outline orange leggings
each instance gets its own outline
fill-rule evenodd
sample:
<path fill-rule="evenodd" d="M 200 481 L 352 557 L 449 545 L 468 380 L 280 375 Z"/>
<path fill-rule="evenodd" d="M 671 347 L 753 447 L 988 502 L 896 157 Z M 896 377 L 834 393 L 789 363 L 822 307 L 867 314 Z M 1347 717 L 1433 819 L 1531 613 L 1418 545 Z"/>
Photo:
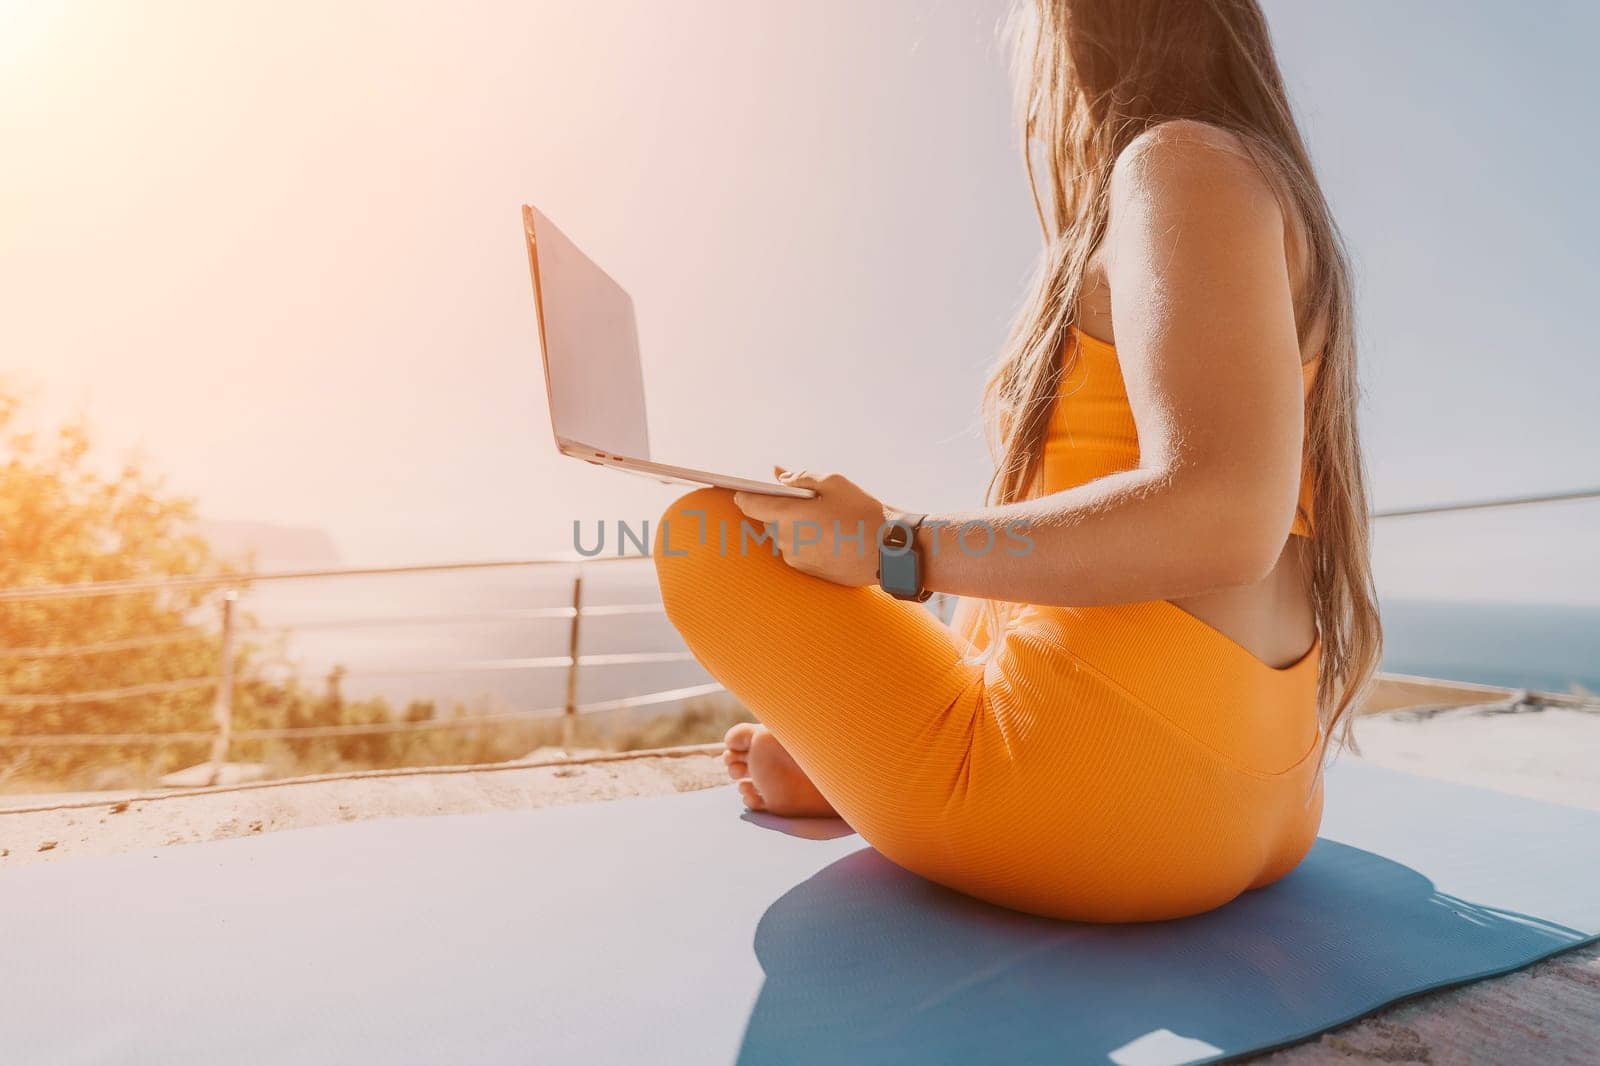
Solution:
<path fill-rule="evenodd" d="M 973 644 L 919 605 L 898 601 L 874 587 L 848 588 L 800 574 L 759 544 L 740 552 L 740 514 L 725 490 L 703 488 L 668 509 L 656 531 L 655 561 L 667 614 L 701 663 L 770 729 L 846 821 L 881 854 L 914 873 L 984 900 L 1041 915 L 1100 922 L 1166 919 L 1205 911 L 1286 874 L 1305 855 L 1316 835 L 1322 804 L 1315 702 L 1317 647 L 1292 667 L 1272 669 L 1218 631 L 1167 601 L 1094 608 L 1025 608 L 986 662 L 972 661 Z"/>

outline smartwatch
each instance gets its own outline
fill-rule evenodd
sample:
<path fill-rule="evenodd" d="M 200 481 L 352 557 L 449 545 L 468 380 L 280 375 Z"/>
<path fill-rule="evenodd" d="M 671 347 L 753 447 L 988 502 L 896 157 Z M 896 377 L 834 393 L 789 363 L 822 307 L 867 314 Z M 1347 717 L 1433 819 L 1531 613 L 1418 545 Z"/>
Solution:
<path fill-rule="evenodd" d="M 923 602 L 930 598 L 932 591 L 923 587 L 921 553 L 914 535 L 927 516 L 901 514 L 890 519 L 880 528 L 878 540 L 878 581 L 883 590 L 898 599 Z"/>

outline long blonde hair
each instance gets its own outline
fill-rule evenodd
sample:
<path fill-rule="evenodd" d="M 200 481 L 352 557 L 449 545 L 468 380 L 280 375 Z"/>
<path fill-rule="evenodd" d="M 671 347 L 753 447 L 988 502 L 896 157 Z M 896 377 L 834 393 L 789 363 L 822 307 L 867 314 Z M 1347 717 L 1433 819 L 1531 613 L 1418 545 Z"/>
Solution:
<path fill-rule="evenodd" d="M 1321 365 L 1307 402 L 1306 456 L 1312 479 L 1315 534 L 1308 549 L 1315 618 L 1321 641 L 1317 702 L 1325 736 L 1349 742 L 1350 708 L 1378 667 L 1382 637 L 1370 562 L 1369 515 L 1356 418 L 1357 391 L 1352 297 L 1346 253 L 1291 111 L 1263 15 L 1255 0 L 1019 0 L 1012 17 L 1024 157 L 1045 242 L 1034 283 L 984 391 L 985 423 L 996 464 L 988 499 L 996 506 L 1029 497 L 1033 489 L 1062 378 L 1076 354 L 1069 342 L 1088 265 L 1108 229 L 1110 173 L 1119 153 L 1141 133 L 1167 120 L 1199 120 L 1236 133 L 1285 205 L 1286 215 L 1300 219 L 1311 266 L 1295 311 L 1302 347 L 1319 322 L 1327 327 Z M 995 604 L 986 622 L 992 648 L 1009 606 Z"/>

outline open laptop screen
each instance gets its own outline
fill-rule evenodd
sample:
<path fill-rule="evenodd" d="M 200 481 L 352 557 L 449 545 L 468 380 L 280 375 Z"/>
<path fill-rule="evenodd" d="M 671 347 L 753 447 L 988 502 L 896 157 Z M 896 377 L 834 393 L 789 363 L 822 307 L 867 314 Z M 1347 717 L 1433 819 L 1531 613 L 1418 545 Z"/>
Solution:
<path fill-rule="evenodd" d="M 576 442 L 625 458 L 649 459 L 647 419 L 636 323 L 631 296 L 540 212 L 525 205 L 523 214 L 538 311 L 552 426 L 558 441 Z"/>

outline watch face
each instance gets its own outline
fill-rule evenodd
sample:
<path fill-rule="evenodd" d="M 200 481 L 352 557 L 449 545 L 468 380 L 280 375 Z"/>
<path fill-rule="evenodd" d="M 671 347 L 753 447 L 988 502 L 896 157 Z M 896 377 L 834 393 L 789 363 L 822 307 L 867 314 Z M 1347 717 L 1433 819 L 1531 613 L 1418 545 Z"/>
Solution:
<path fill-rule="evenodd" d="M 915 551 L 905 550 L 890 551 L 880 551 L 879 560 L 880 583 L 883 589 L 896 597 L 905 598 L 915 598 L 921 590 L 919 559 Z"/>

